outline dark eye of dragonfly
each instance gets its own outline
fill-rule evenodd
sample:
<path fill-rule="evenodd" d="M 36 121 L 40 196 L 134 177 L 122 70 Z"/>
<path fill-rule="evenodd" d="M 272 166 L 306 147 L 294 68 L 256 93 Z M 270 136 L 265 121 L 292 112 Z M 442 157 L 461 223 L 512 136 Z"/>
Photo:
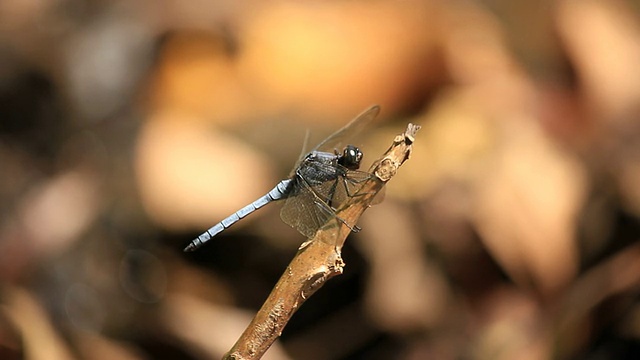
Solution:
<path fill-rule="evenodd" d="M 363 157 L 363 152 L 355 146 L 351 145 L 347 145 L 344 150 L 338 161 L 339 164 L 351 170 L 357 170 Z"/>

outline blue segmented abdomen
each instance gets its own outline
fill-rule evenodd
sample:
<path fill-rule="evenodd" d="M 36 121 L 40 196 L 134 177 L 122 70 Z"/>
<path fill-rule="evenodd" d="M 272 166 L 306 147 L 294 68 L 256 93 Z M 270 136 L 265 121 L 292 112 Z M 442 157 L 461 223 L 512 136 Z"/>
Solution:
<path fill-rule="evenodd" d="M 288 197 L 289 187 L 292 180 L 289 178 L 278 183 L 273 189 L 263 196 L 229 216 L 215 225 L 192 241 L 183 251 L 194 251 L 214 236 L 221 232 L 243 218 L 272 201 L 278 200 Z"/>

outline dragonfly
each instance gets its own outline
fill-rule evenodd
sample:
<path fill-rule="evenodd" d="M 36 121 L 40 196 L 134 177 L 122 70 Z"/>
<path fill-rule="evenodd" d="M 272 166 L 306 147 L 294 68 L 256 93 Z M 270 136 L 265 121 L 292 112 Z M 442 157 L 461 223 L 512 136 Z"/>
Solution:
<path fill-rule="evenodd" d="M 191 241 L 184 251 L 194 251 L 223 231 L 255 211 L 272 202 L 283 200 L 284 204 L 280 213 L 281 220 L 309 239 L 313 238 L 316 232 L 330 221 L 337 220 L 355 232 L 361 230 L 356 224 L 352 224 L 339 217 L 336 212 L 347 199 L 357 195 L 363 183 L 374 176 L 370 173 L 358 170 L 364 154 L 357 146 L 349 144 L 345 145 L 345 141 L 360 132 L 378 116 L 381 107 L 374 105 L 364 111 L 343 127 L 325 139 L 312 150 L 300 158 L 287 178 L 281 181 L 269 192 L 221 221 Z M 374 203 L 381 202 L 382 194 L 374 199 Z"/>

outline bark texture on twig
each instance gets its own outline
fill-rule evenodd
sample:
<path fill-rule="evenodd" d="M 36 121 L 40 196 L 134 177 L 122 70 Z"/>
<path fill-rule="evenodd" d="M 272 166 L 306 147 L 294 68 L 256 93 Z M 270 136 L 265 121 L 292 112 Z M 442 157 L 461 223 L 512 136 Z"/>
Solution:
<path fill-rule="evenodd" d="M 344 224 L 336 220 L 328 223 L 316 233 L 315 237 L 301 245 L 299 250 L 252 321 L 233 347 L 222 359 L 227 360 L 238 360 L 259 359 L 280 335 L 287 322 L 303 302 L 307 299 L 329 279 L 342 273 L 344 265 L 341 256 L 341 249 L 351 230 Z M 390 148 L 374 163 L 369 171 L 376 176 L 364 183 L 356 196 L 349 198 L 343 206 L 337 211 L 337 215 L 350 224 L 355 224 L 360 216 L 371 204 L 376 195 L 395 174 L 400 166 L 409 158 L 414 137 L 420 126 L 409 124 L 403 134 L 396 136 Z"/>

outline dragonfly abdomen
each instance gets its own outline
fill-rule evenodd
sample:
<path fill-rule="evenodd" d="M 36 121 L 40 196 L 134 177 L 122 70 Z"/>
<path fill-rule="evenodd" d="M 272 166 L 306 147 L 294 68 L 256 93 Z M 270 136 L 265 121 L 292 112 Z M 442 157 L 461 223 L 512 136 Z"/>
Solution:
<path fill-rule="evenodd" d="M 291 179 L 286 179 L 278 183 L 273 189 L 263 196 L 229 216 L 215 225 L 192 241 L 183 251 L 194 251 L 208 241 L 213 237 L 248 215 L 272 201 L 283 199 L 289 195 Z"/>

